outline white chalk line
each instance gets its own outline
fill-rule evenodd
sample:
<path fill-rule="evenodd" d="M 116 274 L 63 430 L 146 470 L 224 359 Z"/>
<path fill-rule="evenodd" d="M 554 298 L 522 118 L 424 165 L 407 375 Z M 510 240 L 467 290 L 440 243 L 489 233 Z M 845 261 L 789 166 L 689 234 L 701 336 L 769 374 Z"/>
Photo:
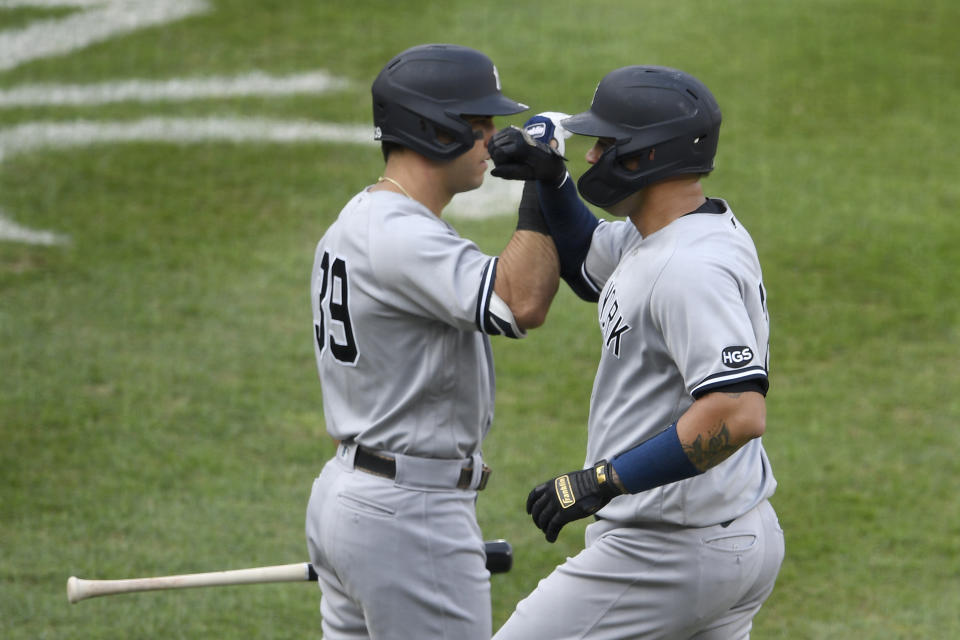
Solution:
<path fill-rule="evenodd" d="M 59 149 L 125 142 L 196 143 L 205 141 L 291 143 L 323 142 L 327 143 L 374 144 L 372 126 L 355 126 L 305 121 L 279 121 L 263 119 L 217 118 L 196 119 L 174 118 L 149 118 L 130 122 L 112 122 L 88 121 L 27 123 L 0 130 L 0 162 L 16 155 L 43 149 Z M 51 231 L 31 230 L 18 224 L 0 212 L 0 240 L 47 245 L 65 243 L 68 237 Z"/>
<path fill-rule="evenodd" d="M 0 70 L 8 70 L 35 59 L 65 54 L 114 37 L 152 26 L 157 26 L 207 11 L 210 5 L 204 0 L 116 0 L 112 2 L 92 3 L 82 10 L 63 17 L 33 22 L 24 27 L 0 32 Z"/>
<path fill-rule="evenodd" d="M 56 245 L 69 244 L 70 240 L 68 236 L 49 231 L 29 229 L 20 225 L 5 215 L 4 211 L 0 208 L 0 240 L 4 240 L 28 244 L 41 245 Z"/>
<path fill-rule="evenodd" d="M 22 124 L 0 130 L 0 160 L 5 160 L 14 155 L 43 148 L 67 148 L 109 143 L 136 142 L 170 142 L 185 143 L 210 141 L 290 143 L 317 142 L 361 144 L 374 144 L 372 126 L 348 125 L 308 121 L 289 121 L 253 118 L 179 118 L 151 117 L 130 122 L 78 120 L 67 122 L 38 122 Z"/>
<path fill-rule="evenodd" d="M 162 118 L 156 117 L 127 122 L 88 121 L 27 123 L 0 130 L 0 162 L 17 155 L 44 149 L 61 149 L 106 144 L 141 142 L 172 143 L 228 142 L 235 143 L 264 142 L 278 144 L 327 143 L 376 145 L 371 127 L 366 125 L 348 125 L 307 121 L 288 121 L 240 118 Z M 522 190 L 522 183 L 494 178 L 488 174 L 481 188 L 457 195 L 446 211 L 454 217 L 482 218 L 514 211 Z M 0 229 L 0 240 L 27 242 L 39 237 L 41 244 L 54 244 L 66 238 L 62 235 L 46 231 L 31 231 L 6 218 Z"/>
<path fill-rule="evenodd" d="M 367 135 L 359 129 L 330 124 L 236 120 L 164 120 L 156 118 L 132 123 L 73 122 L 69 123 L 29 123 L 0 131 L 0 159 L 35 149 L 64 147 L 128 141 L 166 141 L 187 142 L 207 140 L 281 140 L 366 141 L 372 134 Z M 166 80 L 134 80 L 86 85 L 24 85 L 0 91 L 0 107 L 94 105 L 126 101 L 181 101 L 215 97 L 232 97 L 256 95 L 320 94 L 349 87 L 349 81 L 321 70 L 285 76 L 271 76 L 259 71 L 238 76 Z M 30 230 L 6 218 L 0 226 L 0 240 L 57 245 L 67 237 L 52 232 Z"/>
<path fill-rule="evenodd" d="M 348 79 L 334 76 L 324 71 L 316 71 L 278 76 L 256 71 L 244 75 L 158 80 L 136 79 L 85 85 L 73 84 L 45 84 L 21 85 L 8 89 L 0 89 L 0 108 L 36 106 L 91 106 L 122 102 L 178 102 L 203 99 L 257 96 L 276 96 L 302 94 L 322 94 L 349 88 L 352 84 Z"/>
<path fill-rule="evenodd" d="M 370 126 L 333 124 L 320 122 L 214 118 L 198 119 L 170 118 L 149 118 L 130 122 L 75 121 L 69 122 L 31 122 L 0 130 L 0 161 L 18 154 L 46 148 L 63 148 L 129 142 L 187 143 L 209 141 L 288 143 L 314 142 L 360 144 L 374 144 Z M 0 72 L 33 60 L 65 54 L 108 39 L 208 11 L 211 5 L 205 0 L 0 0 L 0 10 L 25 7 L 40 8 L 76 8 L 77 12 L 0 32 Z M 43 106 L 85 106 L 134 101 L 140 102 L 181 101 L 198 99 L 327 92 L 347 88 L 350 81 L 319 71 L 276 77 L 255 71 L 241 76 L 165 80 L 128 80 L 87 85 L 65 84 L 39 84 L 0 89 L 0 108 Z M 481 188 L 455 197 L 448 210 L 451 215 L 472 218 L 486 217 L 514 207 L 523 185 L 494 178 L 488 175 Z M 17 224 L 0 210 L 0 239 L 41 244 L 58 244 L 69 238 L 55 232 L 32 230 Z"/>

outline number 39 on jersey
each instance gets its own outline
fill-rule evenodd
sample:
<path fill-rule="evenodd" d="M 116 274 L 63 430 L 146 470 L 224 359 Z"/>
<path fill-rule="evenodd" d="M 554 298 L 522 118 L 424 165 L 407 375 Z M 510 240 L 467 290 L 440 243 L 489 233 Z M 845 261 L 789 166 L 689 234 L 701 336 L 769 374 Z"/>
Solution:
<path fill-rule="evenodd" d="M 319 264 L 319 272 L 314 275 L 320 282 L 314 284 L 318 312 L 315 316 L 314 326 L 318 350 L 318 354 L 322 356 L 328 345 L 335 360 L 347 365 L 355 365 L 358 357 L 358 351 L 349 311 L 349 282 L 346 262 L 340 258 L 331 258 L 329 252 L 324 252 Z"/>

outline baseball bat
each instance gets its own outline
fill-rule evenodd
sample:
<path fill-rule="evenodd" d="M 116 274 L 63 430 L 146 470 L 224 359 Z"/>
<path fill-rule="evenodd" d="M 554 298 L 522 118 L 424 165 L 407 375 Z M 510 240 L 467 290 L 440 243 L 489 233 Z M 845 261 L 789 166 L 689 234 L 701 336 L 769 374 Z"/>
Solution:
<path fill-rule="evenodd" d="M 317 574 L 310 562 L 212 572 L 128 579 L 100 580 L 82 579 L 72 575 L 67 582 L 67 597 L 71 604 L 93 597 L 147 591 L 191 588 L 209 586 L 224 586 L 286 582 L 317 581 Z M 501 539 L 485 541 L 486 565 L 491 574 L 508 572 L 512 566 L 512 547 L 508 541 Z"/>
<path fill-rule="evenodd" d="M 180 589 L 209 586 L 222 586 L 316 580 L 316 575 L 310 563 L 290 564 L 214 572 L 115 580 L 88 580 L 71 576 L 67 582 L 67 595 L 69 603 L 75 603 L 88 598 L 125 593 L 172 589 Z"/>

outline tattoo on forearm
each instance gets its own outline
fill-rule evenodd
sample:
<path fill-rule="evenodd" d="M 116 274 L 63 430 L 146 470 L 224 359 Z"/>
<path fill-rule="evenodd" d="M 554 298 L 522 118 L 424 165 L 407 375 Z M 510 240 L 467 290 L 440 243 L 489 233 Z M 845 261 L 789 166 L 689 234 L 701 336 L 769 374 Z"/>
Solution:
<path fill-rule="evenodd" d="M 734 453 L 738 447 L 731 443 L 729 430 L 725 422 L 721 422 L 716 432 L 708 435 L 708 439 L 704 441 L 704 435 L 700 433 L 692 443 L 682 443 L 683 449 L 695 467 L 700 471 L 704 471 L 718 464 Z"/>

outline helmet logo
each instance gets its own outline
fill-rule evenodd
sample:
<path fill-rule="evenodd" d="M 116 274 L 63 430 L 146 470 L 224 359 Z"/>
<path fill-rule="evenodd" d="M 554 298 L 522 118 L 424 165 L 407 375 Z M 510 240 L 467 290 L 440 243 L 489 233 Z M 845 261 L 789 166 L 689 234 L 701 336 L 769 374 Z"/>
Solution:
<path fill-rule="evenodd" d="M 374 133 L 374 140 L 381 140 L 382 138 L 382 131 L 380 126 L 375 126 Z"/>
<path fill-rule="evenodd" d="M 495 65 L 493 65 L 493 73 L 495 80 L 496 90 L 499 91 L 501 90 L 501 84 L 499 76 L 498 71 Z"/>

